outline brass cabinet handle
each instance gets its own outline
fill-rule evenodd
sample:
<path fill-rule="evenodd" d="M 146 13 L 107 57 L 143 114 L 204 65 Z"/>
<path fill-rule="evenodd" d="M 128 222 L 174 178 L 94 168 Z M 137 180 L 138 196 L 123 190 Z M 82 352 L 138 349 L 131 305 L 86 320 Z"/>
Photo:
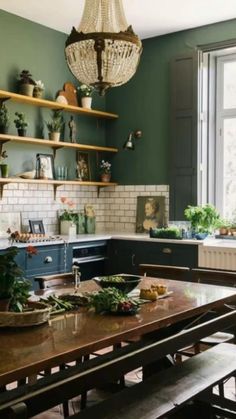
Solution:
<path fill-rule="evenodd" d="M 170 248 L 163 248 L 162 251 L 162 253 L 169 254 L 173 253 L 172 252 L 172 249 Z"/>

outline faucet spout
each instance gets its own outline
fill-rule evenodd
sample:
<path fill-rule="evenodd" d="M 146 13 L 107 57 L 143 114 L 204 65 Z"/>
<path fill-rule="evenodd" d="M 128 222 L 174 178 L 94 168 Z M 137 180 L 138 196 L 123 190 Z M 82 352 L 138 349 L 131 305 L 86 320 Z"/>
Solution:
<path fill-rule="evenodd" d="M 79 264 L 76 262 L 74 262 L 72 266 L 72 273 L 74 276 L 75 288 L 75 290 L 76 292 L 80 284 L 81 275 L 80 268 Z"/>

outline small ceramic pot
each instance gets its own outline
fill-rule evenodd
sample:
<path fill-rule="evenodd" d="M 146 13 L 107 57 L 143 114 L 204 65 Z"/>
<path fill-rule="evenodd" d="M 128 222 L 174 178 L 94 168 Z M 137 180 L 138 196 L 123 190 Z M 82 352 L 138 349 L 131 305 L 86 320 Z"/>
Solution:
<path fill-rule="evenodd" d="M 1 177 L 3 178 L 7 178 L 9 174 L 9 168 L 8 164 L 2 164 L 0 165 L 1 173 Z"/>
<path fill-rule="evenodd" d="M 53 141 L 58 142 L 60 141 L 60 132 L 49 132 L 49 139 Z"/>
<path fill-rule="evenodd" d="M 111 178 L 111 174 L 109 173 L 103 173 L 105 174 L 101 174 L 101 181 L 104 182 L 110 182 Z"/>
<path fill-rule="evenodd" d="M 91 109 L 92 97 L 82 97 L 81 100 L 82 107 L 85 108 Z"/>
<path fill-rule="evenodd" d="M 33 95 L 34 88 L 35 86 L 33 84 L 24 83 L 20 84 L 20 86 L 19 93 L 23 95 L 30 96 L 32 97 Z"/>
<path fill-rule="evenodd" d="M 38 98 L 42 98 L 43 92 L 43 90 L 37 87 L 34 87 L 33 93 L 33 97 Z"/>
<path fill-rule="evenodd" d="M 18 128 L 17 132 L 18 130 L 18 135 L 22 137 L 25 137 L 26 135 L 26 129 L 22 129 Z"/>

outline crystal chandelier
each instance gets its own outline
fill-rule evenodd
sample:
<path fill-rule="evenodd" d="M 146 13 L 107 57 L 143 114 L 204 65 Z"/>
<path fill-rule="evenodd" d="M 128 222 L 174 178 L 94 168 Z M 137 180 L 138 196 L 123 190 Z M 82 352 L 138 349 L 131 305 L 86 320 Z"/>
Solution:
<path fill-rule="evenodd" d="M 129 81 L 136 71 L 142 50 L 142 43 L 136 34 L 134 34 L 132 27 L 127 24 L 123 9 L 122 0 L 85 0 L 85 4 L 81 22 L 77 30 L 73 28 L 66 42 L 65 54 L 68 66 L 75 77 L 83 84 L 92 85 L 103 95 L 108 88 L 122 85 Z"/>

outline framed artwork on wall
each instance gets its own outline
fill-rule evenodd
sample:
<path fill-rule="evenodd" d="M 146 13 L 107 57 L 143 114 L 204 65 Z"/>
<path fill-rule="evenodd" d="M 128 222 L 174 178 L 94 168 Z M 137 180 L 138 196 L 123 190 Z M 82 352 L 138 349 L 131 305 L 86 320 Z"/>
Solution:
<path fill-rule="evenodd" d="M 83 152 L 77 152 L 77 179 L 81 181 L 89 181 L 90 179 L 90 170 L 89 157 L 89 153 Z"/>
<path fill-rule="evenodd" d="M 142 233 L 149 232 L 150 228 L 160 228 L 166 226 L 167 222 L 165 215 L 165 196 L 138 196 L 137 199 L 136 222 L 136 233 Z"/>
<path fill-rule="evenodd" d="M 30 233 L 35 234 L 45 234 L 45 230 L 44 228 L 43 221 L 41 220 L 29 220 L 30 229 Z"/>
<path fill-rule="evenodd" d="M 47 179 L 51 180 L 55 178 L 54 171 L 54 159 L 53 155 L 49 154 L 37 154 L 36 157 L 36 178 L 39 179 Z"/>
<path fill-rule="evenodd" d="M 9 233 L 6 231 L 9 230 L 12 232 L 16 232 L 15 231 L 21 232 L 21 214 L 17 212 L 18 213 L 2 213 L 1 211 L 0 216 L 0 237 L 9 237 Z"/>

